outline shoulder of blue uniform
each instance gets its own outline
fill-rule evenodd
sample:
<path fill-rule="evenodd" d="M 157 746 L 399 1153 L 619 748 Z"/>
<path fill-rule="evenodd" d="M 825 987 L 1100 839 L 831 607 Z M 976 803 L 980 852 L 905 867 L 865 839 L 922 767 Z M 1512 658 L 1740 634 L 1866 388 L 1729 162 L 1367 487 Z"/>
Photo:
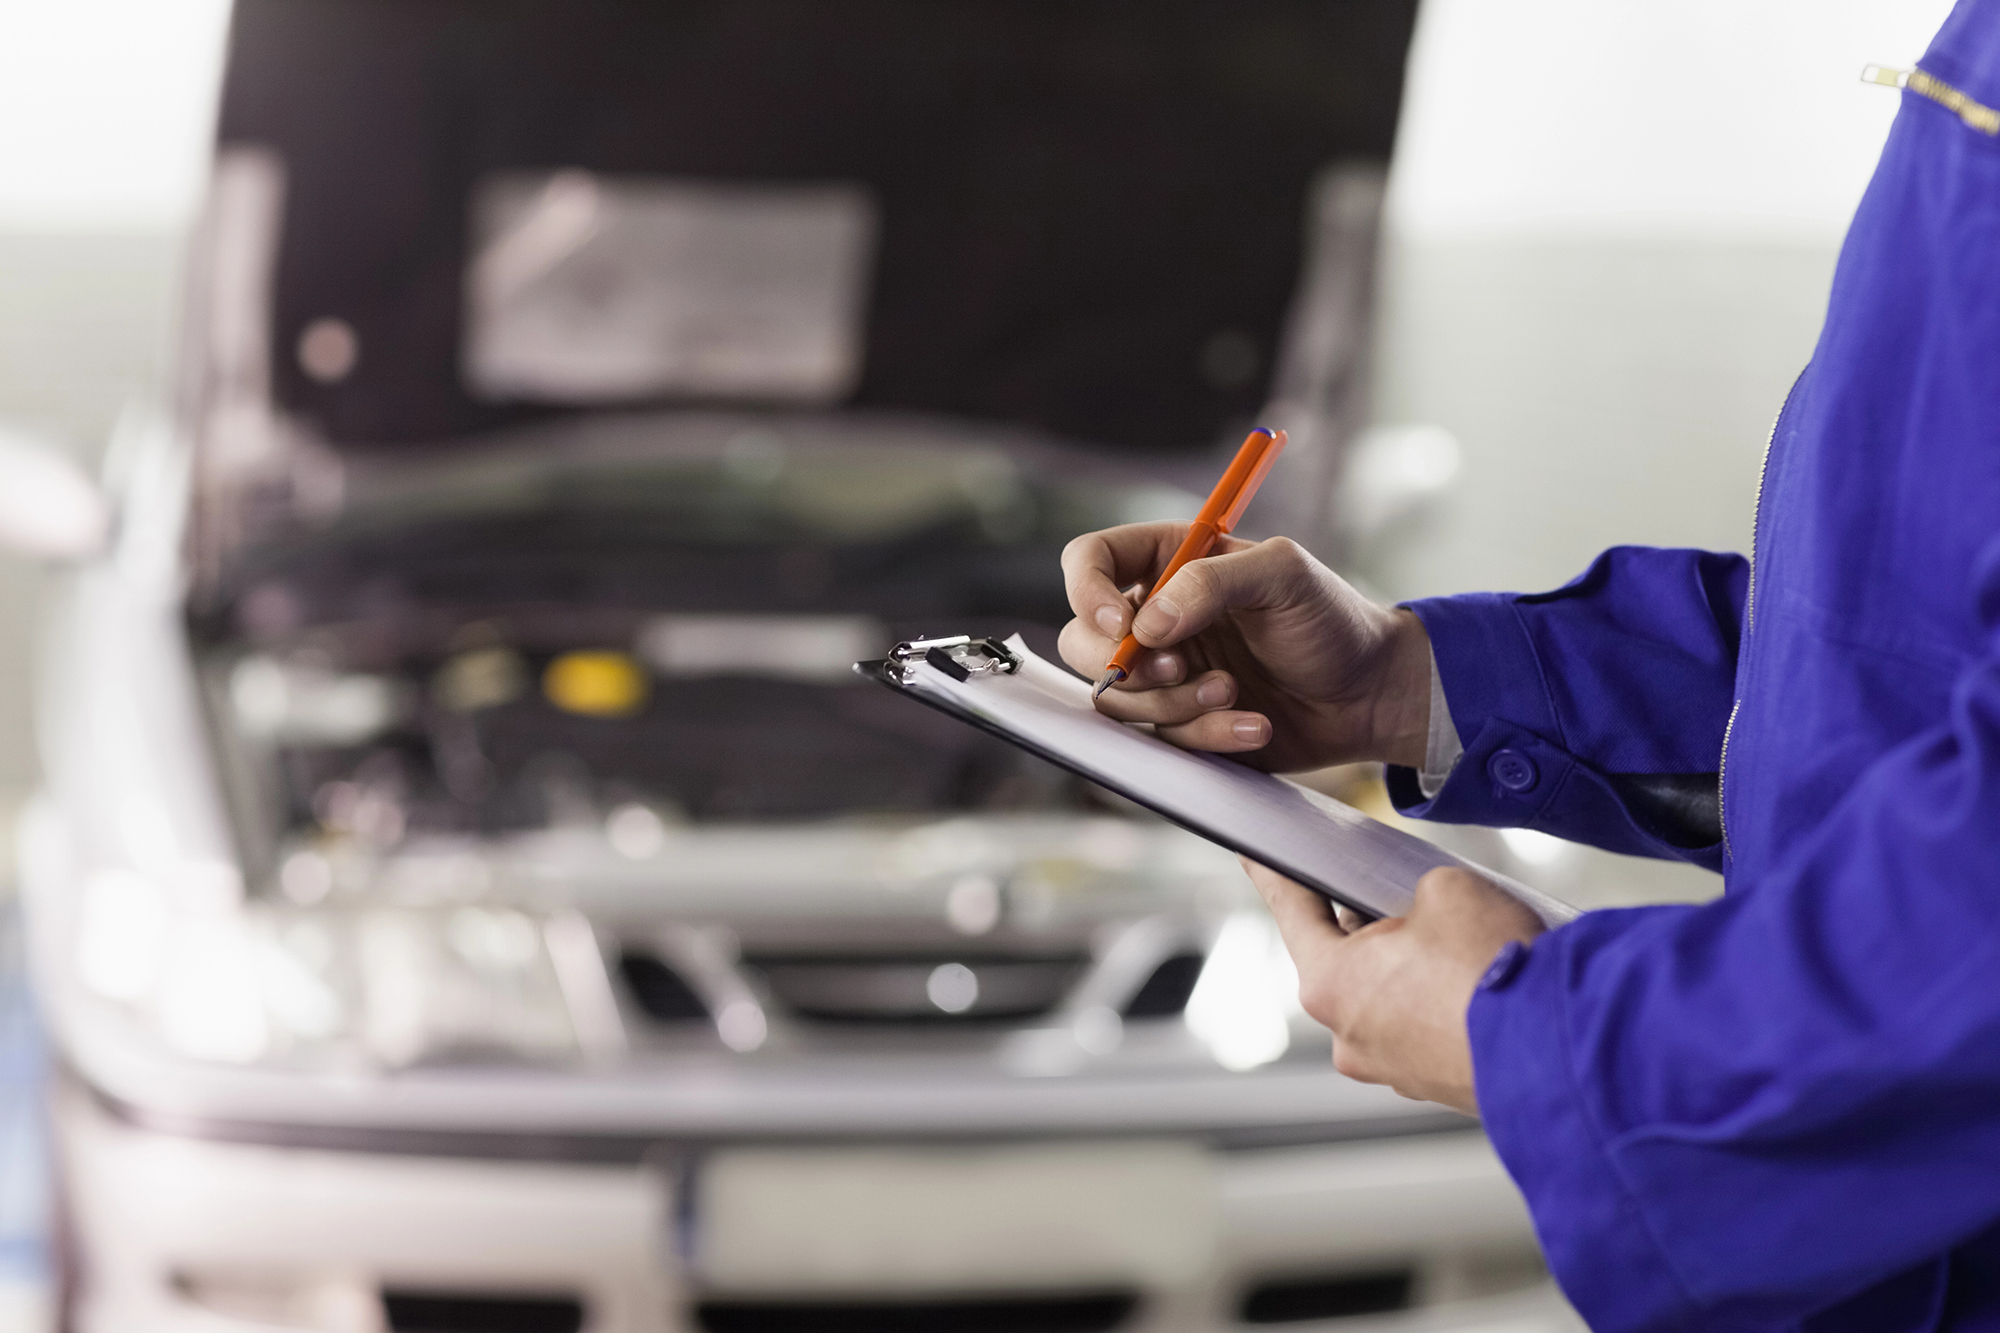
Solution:
<path fill-rule="evenodd" d="M 1929 79 L 1937 81 L 1982 109 L 1991 109 L 2000 117 L 2000 0 L 1959 0 L 1916 67 Z M 1935 101 L 1943 99 L 1920 86 L 1911 89 Z M 1962 117 L 1970 125 L 1981 116 Z"/>

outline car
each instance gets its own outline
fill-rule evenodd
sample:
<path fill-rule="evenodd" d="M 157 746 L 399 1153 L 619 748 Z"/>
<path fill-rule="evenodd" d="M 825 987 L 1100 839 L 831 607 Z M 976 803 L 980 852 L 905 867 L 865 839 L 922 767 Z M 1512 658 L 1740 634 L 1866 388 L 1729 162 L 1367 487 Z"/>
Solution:
<path fill-rule="evenodd" d="M 1047 654 L 1066 613 L 1058 554 L 1074 533 L 1136 518 L 1185 516 L 1249 421 L 1286 425 L 1296 442 L 1253 520 L 1335 555 L 1354 511 L 1336 492 L 1363 417 L 1368 274 L 1413 5 L 1246 0 L 1228 9 L 772 0 L 613 4 L 241 0 L 234 13 L 212 182 L 192 260 L 175 408 L 128 418 L 110 452 L 103 491 L 42 509 L 80 553 L 51 608 L 37 712 L 47 785 L 21 823 L 21 879 L 38 1000 L 51 1032 L 62 1319 L 73 1330 L 1217 1329 L 1252 1324 L 1412 1330 L 1574 1328 L 1544 1273 L 1523 1206 L 1473 1120 L 1338 1076 L 1272 928 L 1231 856 L 1104 791 L 868 683 L 851 665 L 926 633 L 1016 633 Z"/>

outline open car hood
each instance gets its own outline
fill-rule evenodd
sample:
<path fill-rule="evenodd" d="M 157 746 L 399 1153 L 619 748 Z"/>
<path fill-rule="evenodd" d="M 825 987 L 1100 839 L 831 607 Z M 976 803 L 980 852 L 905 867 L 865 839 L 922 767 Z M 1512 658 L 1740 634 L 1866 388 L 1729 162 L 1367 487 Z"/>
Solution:
<path fill-rule="evenodd" d="M 1209 3 L 840 0 L 683 0 L 659 5 L 541 0 L 497 6 L 481 0 L 239 0 L 232 23 L 213 187 L 193 271 L 181 415 L 197 449 L 195 542 L 208 575 L 273 524 L 322 519 L 342 504 L 342 462 L 365 454 L 470 443 L 550 415 L 640 407 L 889 413 L 988 424 L 1154 464 L 1204 459 L 1260 420 L 1293 430 L 1283 526 L 1309 538 L 1327 513 L 1335 453 L 1358 421 L 1375 218 L 1395 127 L 1416 0 L 1237 0 Z"/>

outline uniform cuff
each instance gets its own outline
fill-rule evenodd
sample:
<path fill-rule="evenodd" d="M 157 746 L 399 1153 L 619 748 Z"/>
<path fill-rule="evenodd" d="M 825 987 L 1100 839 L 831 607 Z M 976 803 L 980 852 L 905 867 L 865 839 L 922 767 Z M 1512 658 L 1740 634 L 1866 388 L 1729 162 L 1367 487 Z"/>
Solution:
<path fill-rule="evenodd" d="M 1404 602 L 1424 625 L 1454 726 L 1461 737 L 1476 735 L 1490 718 L 1503 717 L 1548 737 L 1559 738 L 1559 726 L 1536 652 L 1509 594 L 1479 593 Z"/>
<path fill-rule="evenodd" d="M 1405 816 L 1447 823 L 1537 829 L 1620 853 L 1686 861 L 1720 871 L 1722 847 L 1690 848 L 1668 841 L 1635 816 L 1612 780 L 1568 752 L 1542 667 L 1514 598 L 1503 594 L 1474 594 L 1405 603 L 1425 625 L 1430 641 L 1437 687 L 1442 693 L 1452 729 L 1463 739 L 1463 751 L 1441 784 L 1412 769 L 1388 765 L 1384 777 L 1392 804 Z"/>
<path fill-rule="evenodd" d="M 1561 790 L 1577 761 L 1546 738 L 1557 733 L 1538 659 L 1508 597 L 1500 594 L 1472 594 L 1405 603 L 1425 625 L 1434 664 L 1435 700 L 1441 695 L 1448 714 L 1447 722 L 1462 748 L 1444 780 L 1394 767 L 1386 774 L 1393 802 L 1407 815 L 1446 822 L 1509 826 L 1531 826 Z"/>

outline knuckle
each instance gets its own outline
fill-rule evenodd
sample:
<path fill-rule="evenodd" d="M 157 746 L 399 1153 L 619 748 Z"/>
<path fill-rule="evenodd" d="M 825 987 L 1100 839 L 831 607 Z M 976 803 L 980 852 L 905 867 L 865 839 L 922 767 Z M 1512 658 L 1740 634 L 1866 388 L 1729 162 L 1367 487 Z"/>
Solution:
<path fill-rule="evenodd" d="M 1338 1007 L 1333 989 L 1323 978 L 1309 977 L 1300 981 L 1299 1000 L 1302 1008 L 1313 1020 L 1329 1028 L 1335 1027 Z"/>
<path fill-rule="evenodd" d="M 1309 561 L 1310 557 L 1303 547 L 1292 538 L 1280 535 L 1268 538 L 1261 544 L 1273 560 L 1288 564 L 1303 565 Z"/>
<path fill-rule="evenodd" d="M 1118 720 L 1137 723 L 1148 723 L 1158 726 L 1173 725 L 1177 719 L 1177 712 L 1170 699 L 1161 697 L 1167 692 L 1160 690 L 1138 690 L 1113 688 L 1105 697 L 1118 696 L 1117 713 Z"/>
<path fill-rule="evenodd" d="M 1371 1081 L 1369 1065 L 1351 1042 L 1336 1040 L 1333 1052 L 1333 1065 L 1337 1073 L 1357 1081 Z"/>
<path fill-rule="evenodd" d="M 1469 891 L 1476 891 L 1477 878 L 1466 870 L 1456 867 L 1445 866 L 1432 869 L 1419 878 L 1415 887 L 1415 894 L 1420 901 L 1460 898 Z"/>
<path fill-rule="evenodd" d="M 1204 603 L 1213 599 L 1216 589 L 1216 578 L 1213 568 L 1205 561 L 1195 561 L 1183 567 L 1176 575 L 1173 581 L 1177 598 L 1181 599 L 1184 606 L 1190 602 Z"/>
<path fill-rule="evenodd" d="M 1104 534 L 1100 532 L 1088 532 L 1073 538 L 1064 546 L 1060 558 L 1061 567 L 1075 575 L 1092 572 L 1107 565 L 1110 546 Z"/>
<path fill-rule="evenodd" d="M 1058 655 L 1073 668 L 1086 675 L 1102 668 L 1104 654 L 1100 646 L 1101 642 L 1088 625 L 1073 619 L 1058 636 Z"/>
<path fill-rule="evenodd" d="M 1157 734 L 1159 738 L 1180 749 L 1192 751 L 1210 751 L 1215 747 L 1206 741 L 1199 727 L 1191 724 L 1162 723 L 1157 725 Z"/>

